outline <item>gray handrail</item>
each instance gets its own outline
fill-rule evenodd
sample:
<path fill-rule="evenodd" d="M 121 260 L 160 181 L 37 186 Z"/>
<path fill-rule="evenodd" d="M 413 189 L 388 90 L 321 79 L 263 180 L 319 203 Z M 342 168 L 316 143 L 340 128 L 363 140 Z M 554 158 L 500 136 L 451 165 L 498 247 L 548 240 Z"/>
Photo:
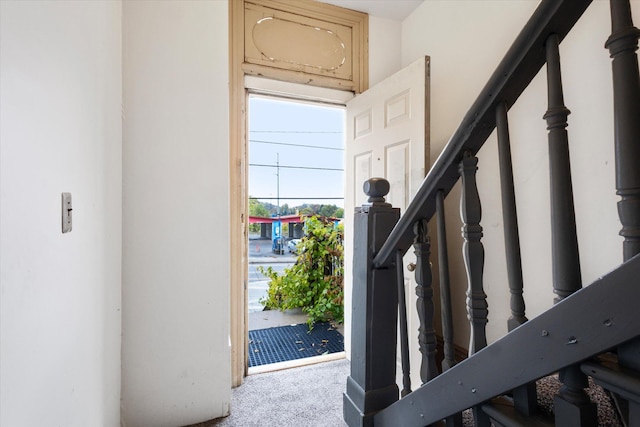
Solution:
<path fill-rule="evenodd" d="M 404 254 L 412 244 L 414 236 L 413 225 L 419 219 L 431 219 L 436 209 L 436 193 L 443 190 L 445 197 L 459 179 L 458 164 L 464 152 L 470 152 L 475 155 L 493 131 L 495 127 L 495 108 L 500 103 L 504 103 L 508 110 L 514 103 L 545 64 L 545 42 L 550 34 L 557 34 L 561 42 L 593 0 L 543 0 L 535 11 L 502 60 L 423 181 L 415 196 L 373 261 L 374 267 L 379 268 L 393 263 L 397 250 Z"/>

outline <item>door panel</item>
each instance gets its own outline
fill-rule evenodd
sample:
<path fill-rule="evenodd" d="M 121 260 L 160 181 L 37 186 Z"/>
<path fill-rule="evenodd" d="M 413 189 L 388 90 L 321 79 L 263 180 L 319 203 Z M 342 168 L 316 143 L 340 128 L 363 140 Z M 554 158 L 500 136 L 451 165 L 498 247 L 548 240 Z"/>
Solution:
<path fill-rule="evenodd" d="M 366 202 L 367 198 L 365 194 L 361 189 L 364 182 L 371 177 L 372 159 L 372 152 L 363 152 L 354 156 L 354 174 L 355 178 L 350 185 L 350 190 L 355 196 L 355 206 L 359 206 Z M 353 212 L 353 209 L 351 209 L 344 212 Z"/>
<path fill-rule="evenodd" d="M 363 182 L 372 177 L 383 177 L 389 181 L 391 189 L 386 201 L 404 211 L 421 183 L 429 163 L 429 57 L 424 57 L 347 102 L 345 213 L 345 329 L 345 344 L 348 356 L 350 354 L 351 306 L 351 295 L 353 248 L 353 216 L 354 208 L 366 202 L 367 198 L 362 189 Z M 409 315 L 408 324 L 411 353 L 412 382 L 416 388 L 419 384 L 420 354 L 418 350 L 417 340 L 419 323 L 416 309 L 415 282 L 412 275 L 405 268 L 405 291 Z M 404 267 L 415 259 L 411 249 L 405 260 Z"/>
<path fill-rule="evenodd" d="M 385 102 L 385 128 L 403 120 L 410 120 L 411 91 L 407 90 L 391 98 Z"/>
<path fill-rule="evenodd" d="M 406 207 L 409 201 L 409 185 L 408 181 L 409 175 L 407 172 L 410 167 L 409 156 L 409 147 L 410 141 L 404 141 L 394 145 L 385 147 L 385 178 L 390 182 L 390 191 L 386 201 L 396 207 Z"/>

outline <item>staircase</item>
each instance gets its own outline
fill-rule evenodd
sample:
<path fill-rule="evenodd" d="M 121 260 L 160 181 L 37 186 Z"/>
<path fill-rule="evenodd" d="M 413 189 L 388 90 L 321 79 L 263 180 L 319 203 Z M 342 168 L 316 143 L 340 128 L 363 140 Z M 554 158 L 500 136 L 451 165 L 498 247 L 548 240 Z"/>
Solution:
<path fill-rule="evenodd" d="M 475 426 L 597 426 L 597 408 L 585 391 L 591 381 L 611 393 L 625 426 L 640 426 L 640 318 L 637 307 L 640 300 L 640 83 L 637 54 L 640 31 L 632 25 L 629 0 L 610 0 L 612 32 L 605 44 L 611 54 L 613 75 L 616 169 L 616 191 L 620 197 L 618 208 L 623 238 L 623 263 L 588 286 L 582 288 L 566 127 L 569 111 L 564 104 L 559 45 L 592 2 L 588 0 L 543 0 L 514 42 L 428 174 L 404 214 L 384 201 L 390 186 L 385 179 L 372 178 L 363 185 L 370 200 L 355 213 L 351 372 L 344 395 L 344 418 L 349 426 L 463 426 L 462 412 L 471 409 Z M 545 115 L 549 142 L 554 307 L 528 321 L 524 311 L 523 283 L 508 125 L 508 111 L 544 65 L 547 72 L 548 109 Z M 479 164 L 476 155 L 494 129 L 498 136 L 502 203 L 511 313 L 507 335 L 487 346 L 486 330 L 488 303 L 483 287 L 484 248 L 482 243 L 481 206 L 475 175 Z M 444 201 L 457 181 L 461 181 L 461 210 L 464 262 L 468 277 L 467 310 L 471 333 L 469 357 L 457 365 L 453 354 L 452 315 L 448 277 Z M 420 323 L 419 345 L 422 356 L 420 374 L 423 384 L 412 391 L 409 379 L 407 326 L 403 284 L 402 258 L 412 246 L 416 254 L 415 272 Z M 437 343 L 433 319 L 436 303 L 433 296 L 428 224 L 435 221 L 437 232 L 444 348 L 441 374 L 437 361 Z M 553 399 L 554 415 L 546 416 L 537 405 L 536 381 L 556 372 L 562 385 Z M 396 363 L 398 342 L 401 349 L 403 390 L 396 383 Z"/>

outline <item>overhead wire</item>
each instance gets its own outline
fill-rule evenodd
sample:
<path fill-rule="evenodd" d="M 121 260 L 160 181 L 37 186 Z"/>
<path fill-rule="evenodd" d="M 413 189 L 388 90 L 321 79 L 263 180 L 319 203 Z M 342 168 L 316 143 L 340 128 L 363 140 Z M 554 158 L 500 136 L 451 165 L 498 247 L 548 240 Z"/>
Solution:
<path fill-rule="evenodd" d="M 279 197 L 280 200 L 284 199 L 289 200 L 344 200 L 344 197 Z M 262 197 L 250 196 L 249 199 L 252 200 L 275 200 L 279 198 L 275 197 Z"/>
<path fill-rule="evenodd" d="M 249 139 L 249 142 L 265 144 L 276 145 L 290 146 L 299 147 L 310 148 L 330 150 L 341 151 L 345 150 L 342 148 L 329 147 L 313 145 L 297 144 L 271 141 L 257 140 Z"/>
<path fill-rule="evenodd" d="M 320 167 L 300 166 L 286 166 L 280 165 L 260 164 L 250 163 L 249 166 L 264 167 L 278 168 L 293 169 L 314 170 L 333 171 L 339 171 L 343 172 L 345 170 L 342 168 L 324 168 Z"/>
<path fill-rule="evenodd" d="M 269 130 L 251 130 L 248 132 L 253 133 L 288 133 L 311 134 L 341 134 L 344 132 L 342 131 L 301 131 L 289 130 L 285 131 Z"/>

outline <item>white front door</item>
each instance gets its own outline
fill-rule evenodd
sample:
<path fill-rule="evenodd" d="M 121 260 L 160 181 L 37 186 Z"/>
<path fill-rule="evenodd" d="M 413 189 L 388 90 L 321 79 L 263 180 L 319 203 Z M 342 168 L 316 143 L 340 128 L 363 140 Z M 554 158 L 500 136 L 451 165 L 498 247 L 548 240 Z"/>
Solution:
<path fill-rule="evenodd" d="M 353 256 L 353 209 L 368 200 L 362 189 L 364 181 L 372 177 L 382 177 L 388 180 L 391 187 L 387 202 L 404 211 L 423 180 L 429 163 L 429 57 L 424 57 L 415 62 L 347 102 L 346 156 L 345 167 L 345 336 L 346 354 L 350 357 L 352 260 Z M 405 268 L 405 290 L 408 312 L 408 324 L 411 358 L 412 383 L 414 388 L 419 385 L 420 356 L 417 341 L 419 323 L 416 310 L 415 279 Z M 410 249 L 404 264 L 416 261 Z"/>

